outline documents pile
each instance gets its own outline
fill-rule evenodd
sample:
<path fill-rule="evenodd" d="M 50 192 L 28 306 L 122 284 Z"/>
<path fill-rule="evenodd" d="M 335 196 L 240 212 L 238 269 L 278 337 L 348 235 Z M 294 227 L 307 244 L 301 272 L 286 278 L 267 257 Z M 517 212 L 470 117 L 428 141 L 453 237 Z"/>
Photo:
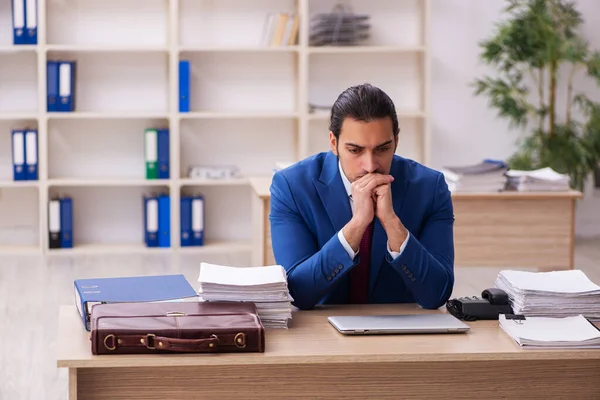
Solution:
<path fill-rule="evenodd" d="M 568 317 L 555 318 L 545 317 L 527 317 L 523 320 L 510 319 L 502 314 L 499 317 L 499 324 L 501 328 L 505 332 L 522 347 L 525 349 L 530 348 L 600 348 L 600 331 L 591 324 L 584 316 L 580 315 Z"/>
<path fill-rule="evenodd" d="M 504 162 L 492 160 L 485 160 L 479 163 L 473 165 L 459 166 L 449 166 L 441 168 L 441 171 L 444 175 L 447 184 L 451 192 L 498 192 L 504 190 L 507 180 L 505 174 L 508 168 Z"/>
<path fill-rule="evenodd" d="M 551 168 L 544 168 L 530 171 L 514 170 L 507 171 L 507 189 L 510 190 L 526 192 L 547 191 L 570 191 L 570 179 L 568 175 L 558 173 Z"/>
<path fill-rule="evenodd" d="M 519 314 L 527 316 L 548 317 L 561 317 L 582 315 L 592 320 L 600 320 L 600 286 L 594 283 L 580 270 L 570 270 L 547 272 L 535 272 L 504 270 L 499 273 L 495 282 L 495 286 L 503 290 L 508 294 L 514 314 Z"/>
<path fill-rule="evenodd" d="M 311 46 L 351 46 L 358 45 L 369 39 L 370 35 L 370 15 L 353 13 L 351 9 L 343 4 L 336 4 L 330 13 L 319 13 L 312 16 L 310 23 L 309 41 Z"/>
<path fill-rule="evenodd" d="M 199 295 L 205 301 L 233 301 L 252 302 L 256 304 L 259 317 L 265 328 L 287 328 L 292 316 L 292 298 L 289 293 L 285 269 L 279 265 L 252 267 L 237 267 L 217 265 L 203 262 L 200 267 L 199 282 Z"/>

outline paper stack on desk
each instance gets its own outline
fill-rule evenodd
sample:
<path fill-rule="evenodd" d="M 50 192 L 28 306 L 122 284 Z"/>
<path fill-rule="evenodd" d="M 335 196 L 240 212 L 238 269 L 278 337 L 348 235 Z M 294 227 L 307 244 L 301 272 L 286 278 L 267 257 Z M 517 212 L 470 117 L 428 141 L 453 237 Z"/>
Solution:
<path fill-rule="evenodd" d="M 547 167 L 545 168 L 530 171 L 512 170 L 506 172 L 507 178 L 507 189 L 511 190 L 532 192 L 541 191 L 570 191 L 570 175 L 558 173 L 551 168 Z"/>
<path fill-rule="evenodd" d="M 505 291 L 508 295 L 511 302 L 514 314 L 520 314 L 528 316 L 553 317 L 560 317 L 582 315 L 593 320 L 600 320 L 600 286 L 594 283 L 580 270 L 568 270 L 548 272 L 533 272 L 505 270 L 499 273 L 495 282 L 495 286 Z"/>
<path fill-rule="evenodd" d="M 484 160 L 484 161 L 473 165 L 457 166 L 447 166 L 440 168 L 443 174 L 450 191 L 455 192 L 498 192 L 504 189 L 506 184 L 506 180 L 505 173 L 508 169 L 507 165 L 503 162 L 491 160 Z"/>
<path fill-rule="evenodd" d="M 208 263 L 201 263 L 198 281 L 200 282 L 199 295 L 204 301 L 237 301 L 252 302 L 256 304 L 259 316 L 265 328 L 287 328 L 289 321 L 292 317 L 291 312 L 292 308 L 291 301 L 293 300 L 289 293 L 285 269 L 279 265 L 255 267 L 237 267 L 217 265 Z"/>
<path fill-rule="evenodd" d="M 581 315 L 560 318 L 538 317 L 528 317 L 524 320 L 507 319 L 505 315 L 501 314 L 499 318 L 500 327 L 514 340 L 523 348 L 600 348 L 600 331 Z"/>

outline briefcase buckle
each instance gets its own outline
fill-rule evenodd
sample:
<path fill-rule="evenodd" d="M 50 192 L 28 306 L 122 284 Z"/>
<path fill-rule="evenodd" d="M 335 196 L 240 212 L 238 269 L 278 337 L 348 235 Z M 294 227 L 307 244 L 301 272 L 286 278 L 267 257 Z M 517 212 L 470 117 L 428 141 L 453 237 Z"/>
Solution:
<path fill-rule="evenodd" d="M 243 332 L 239 332 L 234 338 L 234 343 L 236 347 L 241 348 L 245 348 L 246 346 L 246 336 Z"/>
<path fill-rule="evenodd" d="M 140 340 L 142 344 L 145 344 L 148 349 L 150 349 L 154 350 L 155 348 L 155 340 L 156 335 L 150 333 L 146 335 L 146 338 L 143 338 Z"/>

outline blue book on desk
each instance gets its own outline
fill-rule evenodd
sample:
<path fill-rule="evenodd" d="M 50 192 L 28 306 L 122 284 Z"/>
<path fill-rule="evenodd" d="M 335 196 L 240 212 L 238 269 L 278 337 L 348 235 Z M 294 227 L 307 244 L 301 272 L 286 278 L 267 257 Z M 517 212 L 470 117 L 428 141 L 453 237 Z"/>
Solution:
<path fill-rule="evenodd" d="M 198 294 L 182 274 L 174 275 L 140 276 L 126 277 L 79 279 L 74 281 L 75 297 L 76 305 L 86 330 L 90 330 L 92 307 L 97 304 L 112 303 L 175 301 L 184 301 L 184 299 L 197 298 Z"/>

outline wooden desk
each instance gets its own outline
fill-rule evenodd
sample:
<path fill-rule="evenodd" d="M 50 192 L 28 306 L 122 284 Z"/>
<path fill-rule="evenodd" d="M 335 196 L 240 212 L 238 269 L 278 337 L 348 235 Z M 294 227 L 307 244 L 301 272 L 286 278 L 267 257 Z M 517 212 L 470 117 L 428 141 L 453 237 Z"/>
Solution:
<path fill-rule="evenodd" d="M 60 308 L 58 347 L 58 367 L 69 368 L 70 399 L 234 399 L 313 399 L 318 398 L 371 399 L 423 399 L 446 398 L 477 399 L 512 398 L 549 398 L 600 399 L 600 387 L 597 383 L 600 369 L 600 350 L 523 350 L 498 327 L 498 321 L 470 322 L 471 332 L 464 334 L 344 337 L 332 328 L 326 320 L 328 315 L 445 312 L 439 311 L 425 311 L 413 305 L 367 305 L 363 306 L 340 306 L 308 311 L 295 311 L 290 330 L 267 330 L 266 353 L 229 354 L 139 355 L 119 355 L 91 356 L 88 334 L 84 330 L 74 305 Z"/>
<path fill-rule="evenodd" d="M 575 191 L 561 192 L 526 193 L 522 192 L 482 193 L 452 193 L 455 218 L 455 266 L 528 267 L 536 267 L 542 269 L 570 269 L 574 268 L 575 210 L 576 200 L 582 197 L 582 193 Z M 270 207 L 270 177 L 250 179 L 255 196 L 253 204 L 253 224 L 254 228 L 253 265 L 269 265 L 275 263 L 271 245 L 270 226 L 268 218 Z"/>

